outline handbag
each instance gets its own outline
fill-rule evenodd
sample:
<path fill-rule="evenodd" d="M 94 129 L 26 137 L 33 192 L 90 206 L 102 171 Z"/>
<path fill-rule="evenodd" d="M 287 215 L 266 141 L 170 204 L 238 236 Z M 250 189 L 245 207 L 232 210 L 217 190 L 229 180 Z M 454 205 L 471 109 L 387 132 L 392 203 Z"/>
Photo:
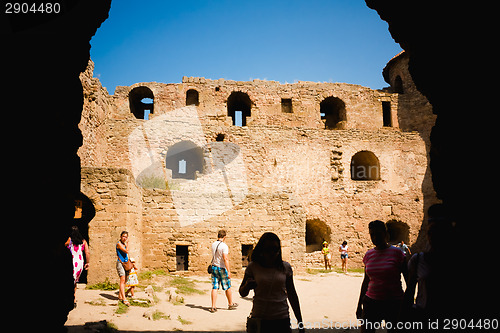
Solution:
<path fill-rule="evenodd" d="M 207 270 L 208 274 L 212 274 L 213 271 L 212 266 L 214 259 L 215 255 L 217 252 L 217 250 L 219 246 L 222 242 L 223 241 L 220 241 L 216 248 L 216 249 L 212 258 L 211 263 L 208 267 Z"/>
<path fill-rule="evenodd" d="M 133 267 L 133 265 L 131 261 L 129 260 L 125 262 L 121 261 L 121 260 L 119 257 L 118 259 L 121 263 L 125 271 L 130 271 Z"/>

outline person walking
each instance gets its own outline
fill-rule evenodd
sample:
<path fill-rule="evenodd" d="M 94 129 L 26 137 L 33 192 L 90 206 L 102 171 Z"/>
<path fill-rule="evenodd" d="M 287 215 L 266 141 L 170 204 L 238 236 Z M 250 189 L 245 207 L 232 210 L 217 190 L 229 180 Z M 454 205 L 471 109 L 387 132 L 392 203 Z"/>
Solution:
<path fill-rule="evenodd" d="M 70 251 L 72 255 L 73 263 L 74 290 L 75 295 L 76 291 L 77 284 L 82 273 L 84 269 L 87 270 L 89 266 L 90 254 L 88 244 L 81 234 L 77 226 L 72 226 L 71 235 L 66 242 L 65 245 Z M 75 297 L 74 307 L 76 307 L 76 299 Z M 85 253 L 85 258 L 83 257 L 83 253 Z"/>
<path fill-rule="evenodd" d="M 127 278 L 132 266 L 129 260 L 128 252 L 128 237 L 129 235 L 127 231 L 122 231 L 120 235 L 120 239 L 116 245 L 117 260 L 116 265 L 117 272 L 119 276 L 119 301 L 128 306 L 130 306 L 130 304 L 126 298 L 125 291 Z"/>
<path fill-rule="evenodd" d="M 375 332 L 375 327 L 379 326 L 382 320 L 395 324 L 398 319 L 403 299 L 403 292 L 401 280 L 401 273 L 408 282 L 408 270 L 403 252 L 398 248 L 391 246 L 387 243 L 388 238 L 388 234 L 386 226 L 384 222 L 377 220 L 369 223 L 369 231 L 371 240 L 375 247 L 367 251 L 363 259 L 365 269 L 365 273 L 360 293 L 356 314 L 358 319 L 363 319 L 363 324 L 361 328 L 361 332 Z"/>
<path fill-rule="evenodd" d="M 347 241 L 344 241 L 339 247 L 340 256 L 342 264 L 342 270 L 346 275 L 347 273 L 347 264 L 348 252 L 348 248 Z"/>
<path fill-rule="evenodd" d="M 217 310 L 216 303 L 219 286 L 221 286 L 225 293 L 228 303 L 228 309 L 233 310 L 237 308 L 238 304 L 232 301 L 231 278 L 229 259 L 228 255 L 229 251 L 227 244 L 225 244 L 226 234 L 226 230 L 219 230 L 217 237 L 218 239 L 212 245 L 212 272 L 211 277 L 212 281 L 211 302 L 211 307 L 210 312 L 215 313 Z"/>
<path fill-rule="evenodd" d="M 253 305 L 250 316 L 247 320 L 247 333 L 253 333 L 257 332 L 262 333 L 271 332 L 290 333 L 292 332 L 287 298 L 296 317 L 299 332 L 305 332 L 298 296 L 293 281 L 293 271 L 291 265 L 287 262 L 282 260 L 282 255 L 280 239 L 277 235 L 271 232 L 266 232 L 260 238 L 251 256 L 251 261 L 246 268 L 243 280 L 239 289 L 239 292 L 242 297 L 246 297 L 251 289 L 254 289 Z"/>

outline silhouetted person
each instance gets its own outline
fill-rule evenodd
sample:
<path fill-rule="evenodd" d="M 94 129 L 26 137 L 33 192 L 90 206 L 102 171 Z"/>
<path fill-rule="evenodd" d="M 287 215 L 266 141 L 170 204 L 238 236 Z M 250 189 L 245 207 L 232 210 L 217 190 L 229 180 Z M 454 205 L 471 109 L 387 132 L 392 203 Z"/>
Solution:
<path fill-rule="evenodd" d="M 402 301 L 404 295 L 401 282 L 401 272 L 407 279 L 407 270 L 405 258 L 403 253 L 400 249 L 387 244 L 388 234 L 386 226 L 384 222 L 376 220 L 369 223 L 369 229 L 370 237 L 375 248 L 368 250 L 363 259 L 365 270 L 364 279 L 362 285 L 356 313 L 357 318 L 365 320 L 364 321 L 360 332 L 375 332 L 375 328 L 379 327 L 382 320 L 396 324 L 398 319 Z"/>
<path fill-rule="evenodd" d="M 293 272 L 290 264 L 282 260 L 281 246 L 279 237 L 275 234 L 270 232 L 265 232 L 260 238 L 251 256 L 251 261 L 246 269 L 242 283 L 239 289 L 239 293 L 243 297 L 247 296 L 250 290 L 253 289 L 255 294 L 251 314 L 247 321 L 247 332 L 263 332 L 282 333 L 291 332 L 291 326 L 287 298 L 290 303 L 298 323 L 300 332 L 304 332 L 302 324 L 302 318 L 298 296 L 293 281 Z"/>
<path fill-rule="evenodd" d="M 433 320 L 436 318 L 451 318 L 452 313 L 449 304 L 453 303 L 454 294 L 452 281 L 449 281 L 449 276 L 448 272 L 452 270 L 453 263 L 450 258 L 453 251 L 452 246 L 452 241 L 454 237 L 454 228 L 450 220 L 443 215 L 444 212 L 439 205 L 434 205 L 429 210 L 429 221 L 428 232 L 429 250 L 424 252 L 420 252 L 413 255 L 408 264 L 409 272 L 409 276 L 407 288 L 405 292 L 405 298 L 404 307 L 406 320 L 414 322 L 422 322 L 424 330 L 428 328 L 429 319 Z M 414 297 L 417 284 L 418 284 L 418 290 L 415 302 Z"/>

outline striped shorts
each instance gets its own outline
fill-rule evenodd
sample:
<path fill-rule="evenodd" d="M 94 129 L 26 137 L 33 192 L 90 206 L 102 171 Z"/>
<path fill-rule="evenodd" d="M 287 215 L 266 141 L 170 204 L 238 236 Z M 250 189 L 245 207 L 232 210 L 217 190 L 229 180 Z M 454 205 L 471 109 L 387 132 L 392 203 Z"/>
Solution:
<path fill-rule="evenodd" d="M 228 273 L 226 269 L 216 266 L 212 266 L 212 273 L 211 277 L 212 281 L 212 288 L 215 289 L 219 289 L 219 285 L 221 285 L 223 290 L 227 290 L 232 287 L 231 286 L 231 281 L 228 277 Z"/>

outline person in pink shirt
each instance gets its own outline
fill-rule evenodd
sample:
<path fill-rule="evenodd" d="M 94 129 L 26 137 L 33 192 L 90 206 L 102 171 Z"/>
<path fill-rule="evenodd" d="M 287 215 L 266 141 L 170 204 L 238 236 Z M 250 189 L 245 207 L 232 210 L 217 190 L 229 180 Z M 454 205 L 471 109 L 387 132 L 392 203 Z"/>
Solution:
<path fill-rule="evenodd" d="M 407 281 L 407 268 L 404 255 L 400 249 L 387 244 L 388 234 L 386 226 L 384 222 L 376 220 L 369 223 L 369 231 L 371 240 L 375 247 L 367 251 L 363 259 L 365 270 L 364 278 L 361 289 L 356 315 L 358 319 L 363 319 L 363 324 L 360 332 L 375 332 L 375 328 L 380 327 L 381 321 L 394 323 L 394 328 L 399 315 L 402 303 L 404 293 L 402 288 L 401 273 Z"/>

